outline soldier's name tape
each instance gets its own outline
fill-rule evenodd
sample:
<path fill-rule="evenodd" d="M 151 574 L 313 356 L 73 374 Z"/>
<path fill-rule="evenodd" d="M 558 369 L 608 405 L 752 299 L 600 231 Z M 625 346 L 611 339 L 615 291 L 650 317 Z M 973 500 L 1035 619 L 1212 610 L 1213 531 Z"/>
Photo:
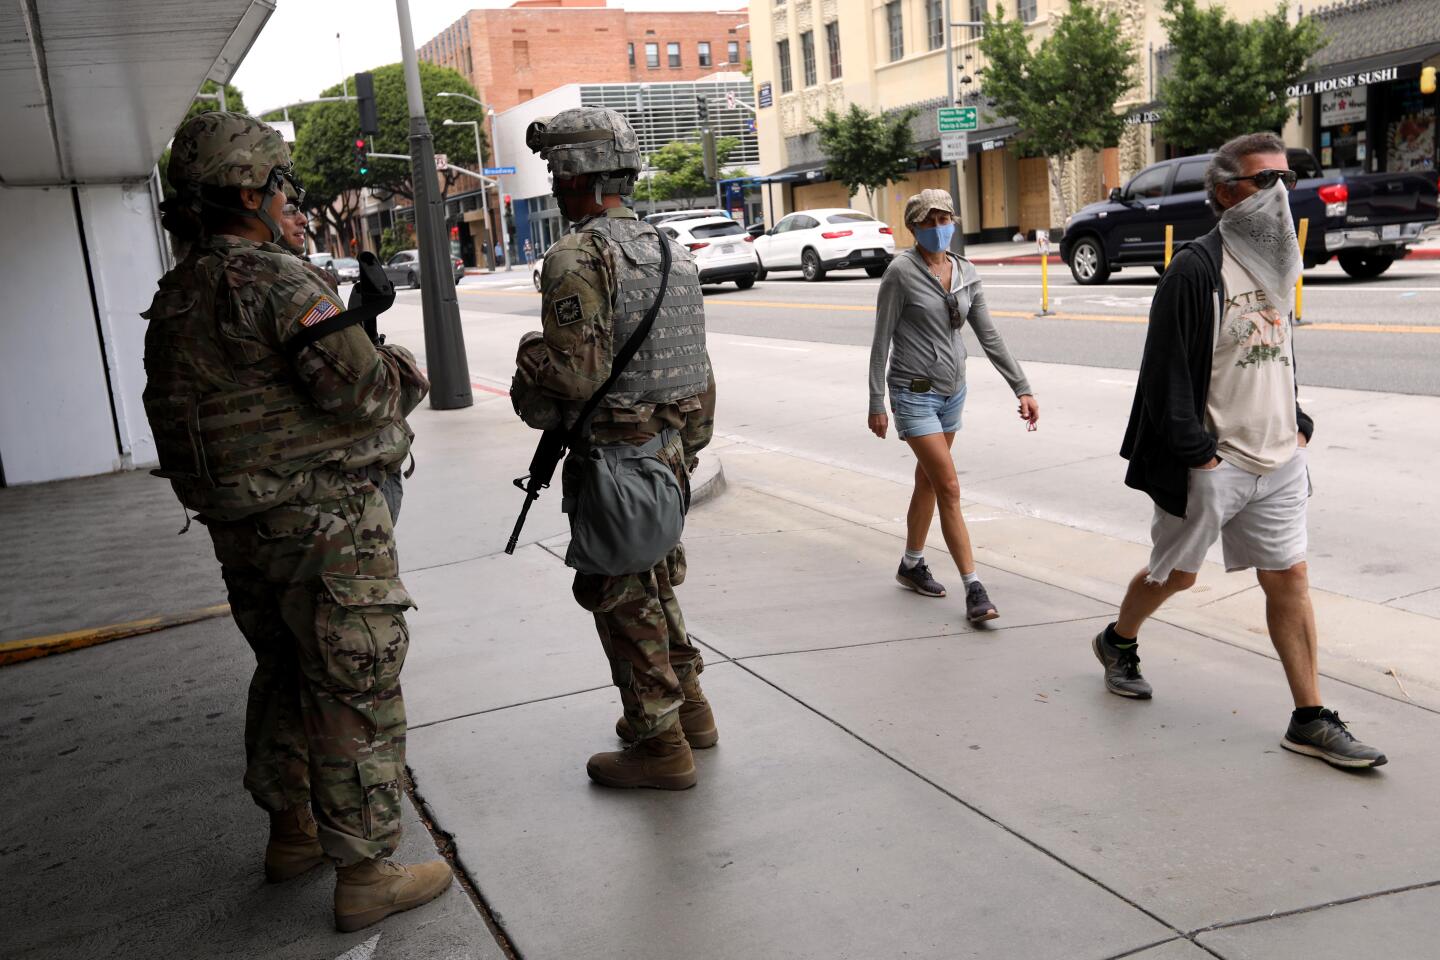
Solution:
<path fill-rule="evenodd" d="M 0 644 L 0 667 L 61 653 L 72 651 L 130 637 L 152 633 L 209 619 L 228 616 L 230 612 L 230 605 L 226 603 L 183 612 L 104 626 L 4 642 Z"/>

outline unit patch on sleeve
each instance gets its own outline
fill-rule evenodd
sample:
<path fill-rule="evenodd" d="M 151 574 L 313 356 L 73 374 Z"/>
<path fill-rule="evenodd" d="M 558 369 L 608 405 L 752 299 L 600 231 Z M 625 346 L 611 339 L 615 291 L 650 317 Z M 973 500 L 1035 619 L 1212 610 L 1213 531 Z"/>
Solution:
<path fill-rule="evenodd" d="M 557 326 L 563 326 L 580 321 L 583 315 L 580 297 L 576 294 L 558 300 L 555 304 L 555 313 Z"/>
<path fill-rule="evenodd" d="M 322 295 L 313 302 L 299 320 L 299 324 L 304 327 L 308 327 L 337 315 L 341 312 L 341 307 L 332 299 Z"/>

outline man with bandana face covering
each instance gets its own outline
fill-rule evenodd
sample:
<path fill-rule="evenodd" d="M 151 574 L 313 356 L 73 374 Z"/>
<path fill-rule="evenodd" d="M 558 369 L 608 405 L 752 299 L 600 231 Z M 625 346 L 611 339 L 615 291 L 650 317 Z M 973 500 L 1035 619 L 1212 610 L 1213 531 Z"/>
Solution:
<path fill-rule="evenodd" d="M 1289 168 L 1284 143 L 1271 132 L 1241 136 L 1225 144 L 1211 161 L 1205 179 L 1211 205 L 1220 215 L 1219 226 L 1178 253 L 1155 291 L 1133 408 L 1121 452 L 1129 462 L 1126 484 L 1149 494 L 1155 503 L 1150 563 L 1131 580 L 1117 619 L 1091 641 L 1110 693 L 1147 700 L 1153 692 L 1139 670 L 1138 637 L 1141 626 L 1170 596 L 1193 585 L 1208 548 L 1220 539 L 1228 572 L 1254 567 L 1264 595 L 1270 636 L 1283 665 L 1295 706 L 1281 747 L 1340 767 L 1365 769 L 1386 763 L 1384 753 L 1355 739 L 1337 713 L 1322 706 L 1318 680 L 1317 630 L 1308 591 L 1306 509 L 1310 489 L 1305 450 L 1314 425 L 1297 403 L 1292 329 L 1294 289 L 1302 264 L 1287 196 L 1297 177 Z"/>

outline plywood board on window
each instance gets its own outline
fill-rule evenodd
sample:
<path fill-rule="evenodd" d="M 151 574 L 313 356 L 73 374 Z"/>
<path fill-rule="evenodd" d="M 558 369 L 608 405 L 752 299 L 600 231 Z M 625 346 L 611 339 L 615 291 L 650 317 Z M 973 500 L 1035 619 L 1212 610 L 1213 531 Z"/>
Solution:
<path fill-rule="evenodd" d="M 980 188 L 982 215 L 982 229 L 1003 228 L 1014 222 L 1010 217 L 1007 200 L 1006 158 L 1007 150 L 1001 149 L 982 151 L 979 155 L 981 174 Z"/>
<path fill-rule="evenodd" d="M 1019 230 L 1030 237 L 1035 230 L 1048 230 L 1050 226 L 1050 185 L 1046 158 L 1022 158 L 1018 160 L 1019 206 Z"/>

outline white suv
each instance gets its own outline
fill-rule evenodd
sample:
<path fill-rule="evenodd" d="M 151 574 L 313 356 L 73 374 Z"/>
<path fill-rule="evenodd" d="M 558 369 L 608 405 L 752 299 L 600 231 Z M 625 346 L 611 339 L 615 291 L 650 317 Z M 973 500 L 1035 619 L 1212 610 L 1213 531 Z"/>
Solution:
<path fill-rule="evenodd" d="M 895 247 L 892 228 L 860 211 L 842 208 L 825 208 L 792 213 L 783 218 L 774 228 L 755 238 L 754 247 L 760 261 L 759 280 L 772 271 L 799 269 L 807 281 L 820 281 L 830 269 L 864 268 L 869 277 L 881 277 L 894 254 Z"/>
<path fill-rule="evenodd" d="M 752 288 L 759 271 L 753 240 L 740 224 L 727 217 L 713 216 L 698 219 L 666 222 L 657 227 L 660 231 L 689 249 L 694 254 L 701 284 L 714 284 L 733 280 L 741 290 Z"/>

